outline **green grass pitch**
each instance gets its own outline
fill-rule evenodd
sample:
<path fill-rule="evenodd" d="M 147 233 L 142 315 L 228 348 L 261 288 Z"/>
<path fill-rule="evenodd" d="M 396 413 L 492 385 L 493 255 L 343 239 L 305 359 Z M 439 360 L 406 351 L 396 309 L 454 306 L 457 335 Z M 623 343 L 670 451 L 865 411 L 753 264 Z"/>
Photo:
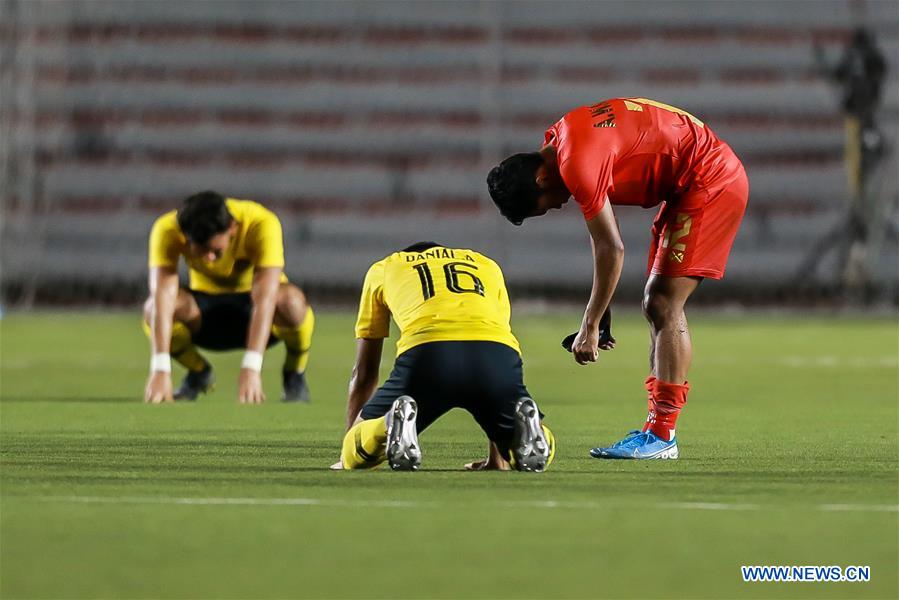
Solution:
<path fill-rule="evenodd" d="M 320 312 L 310 367 L 311 406 L 282 405 L 277 401 L 282 348 L 273 348 L 264 367 L 268 403 L 257 408 L 236 405 L 237 353 L 213 355 L 219 388 L 195 403 L 148 407 L 140 402 L 149 356 L 136 314 L 8 314 L 0 324 L 0 425 L 2 429 L 0 596 L 7 598 L 511 598 L 682 597 L 705 598 L 896 598 L 899 594 L 899 484 L 897 480 L 897 325 L 895 319 L 693 315 L 694 357 L 691 398 L 678 427 L 680 461 L 604 462 L 588 457 L 589 447 L 613 441 L 642 422 L 645 409 L 646 327 L 637 313 L 617 318 L 618 348 L 590 367 L 578 367 L 558 344 L 579 322 L 576 314 L 514 317 L 513 324 L 524 348 L 526 381 L 558 439 L 557 461 L 546 474 L 462 472 L 462 464 L 484 454 L 484 438 L 468 415 L 455 411 L 422 435 L 424 462 L 420 473 L 330 472 L 326 467 L 337 459 L 354 345 L 351 314 Z M 740 565 L 870 565 L 870 583 L 743 583 Z"/>

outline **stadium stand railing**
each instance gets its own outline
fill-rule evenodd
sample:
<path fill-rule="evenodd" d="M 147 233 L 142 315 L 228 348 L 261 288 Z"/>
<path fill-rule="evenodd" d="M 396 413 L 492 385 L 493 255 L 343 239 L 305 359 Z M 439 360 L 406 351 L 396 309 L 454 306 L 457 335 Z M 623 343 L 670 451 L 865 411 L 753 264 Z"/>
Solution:
<path fill-rule="evenodd" d="M 146 236 L 153 218 L 190 193 L 207 188 L 264 202 L 283 215 L 290 274 L 312 288 L 355 290 L 368 262 L 421 237 L 482 248 L 502 261 L 516 290 L 585 292 L 590 274 L 585 233 L 571 205 L 563 215 L 517 231 L 500 219 L 485 193 L 484 178 L 488 168 L 507 153 L 538 148 L 544 128 L 572 107 L 615 96 L 652 97 L 682 107 L 708 122 L 745 160 L 752 187 L 749 211 L 720 294 L 727 296 L 781 297 L 796 285 L 796 270 L 811 248 L 844 218 L 848 195 L 843 163 L 843 122 L 836 89 L 820 73 L 811 48 L 817 42 L 835 59 L 855 23 L 869 23 L 890 66 L 881 123 L 894 144 L 899 126 L 899 13 L 894 2 L 867 2 L 861 15 L 853 1 L 805 3 L 667 2 L 592 3 L 584 2 L 243 2 L 35 1 L 3 0 L 0 39 L 5 50 L 4 77 L 17 91 L 3 102 L 4 156 L 2 281 L 8 298 L 36 298 L 62 282 L 92 290 L 115 285 L 139 295 L 145 271 Z M 623 208 L 619 215 L 629 255 L 623 281 L 635 290 L 644 267 L 651 213 Z M 895 240 L 886 240 L 872 280 L 896 289 Z M 836 257 L 827 257 L 809 282 L 826 288 L 836 279 Z M 897 189 L 887 167 L 880 194 L 895 200 Z"/>

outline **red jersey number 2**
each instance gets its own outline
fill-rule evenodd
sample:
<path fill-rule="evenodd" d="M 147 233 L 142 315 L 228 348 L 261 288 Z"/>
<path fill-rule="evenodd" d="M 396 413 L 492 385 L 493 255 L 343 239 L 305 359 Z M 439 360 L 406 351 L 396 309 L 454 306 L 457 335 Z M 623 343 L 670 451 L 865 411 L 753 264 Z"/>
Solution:
<path fill-rule="evenodd" d="M 670 259 L 683 264 L 686 247 L 686 240 L 680 241 L 684 238 L 689 235 L 692 224 L 692 217 L 685 213 L 678 213 L 675 220 L 677 229 L 668 228 L 662 240 L 662 248 L 670 248 Z"/>

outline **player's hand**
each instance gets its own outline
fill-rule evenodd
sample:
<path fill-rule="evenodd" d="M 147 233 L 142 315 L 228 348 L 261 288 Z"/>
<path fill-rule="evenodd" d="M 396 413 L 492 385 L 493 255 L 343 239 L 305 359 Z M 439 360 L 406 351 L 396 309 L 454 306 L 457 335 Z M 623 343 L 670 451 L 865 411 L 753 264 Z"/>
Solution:
<path fill-rule="evenodd" d="M 612 336 L 611 329 L 611 308 L 607 308 L 600 321 L 598 335 L 598 349 L 607 351 L 614 349 L 616 344 L 616 339 Z M 567 335 L 562 341 L 562 347 L 569 352 L 573 352 L 573 344 L 580 331 Z"/>
<path fill-rule="evenodd" d="M 495 470 L 510 470 L 511 466 L 499 450 L 495 442 L 490 441 L 488 445 L 488 454 L 485 460 L 465 464 L 465 469 L 472 471 Z"/>
<path fill-rule="evenodd" d="M 616 344 L 616 340 L 611 334 L 609 330 L 600 329 L 599 333 L 598 342 L 598 346 L 600 350 L 610 350 L 614 349 Z"/>
<path fill-rule="evenodd" d="M 150 373 L 145 389 L 145 394 L 144 399 L 146 403 L 156 404 L 173 401 L 172 381 L 170 373 L 161 371 L 154 371 Z"/>
<path fill-rule="evenodd" d="M 259 372 L 252 369 L 241 369 L 238 385 L 238 399 L 241 404 L 260 404 L 265 401 L 265 397 L 262 387 L 261 376 Z"/>
<path fill-rule="evenodd" d="M 598 346 L 600 350 L 611 350 L 615 348 L 616 340 L 608 331 L 600 330 L 598 341 Z M 579 332 L 575 332 L 567 336 L 562 340 L 562 346 L 567 352 L 572 352 L 573 343 Z"/>
<path fill-rule="evenodd" d="M 572 352 L 577 363 L 583 365 L 597 360 L 599 351 L 599 333 L 597 329 L 593 327 L 585 327 L 583 324 L 572 345 Z"/>
<path fill-rule="evenodd" d="M 616 341 L 611 332 L 611 322 L 612 318 L 611 307 L 607 307 L 607 308 L 600 320 L 599 329 L 598 347 L 602 350 L 610 350 L 614 348 Z"/>
<path fill-rule="evenodd" d="M 506 471 L 511 470 L 510 464 L 506 461 L 501 459 L 497 461 L 487 459 L 479 461 L 464 464 L 464 468 L 469 471 L 480 471 L 495 470 Z"/>

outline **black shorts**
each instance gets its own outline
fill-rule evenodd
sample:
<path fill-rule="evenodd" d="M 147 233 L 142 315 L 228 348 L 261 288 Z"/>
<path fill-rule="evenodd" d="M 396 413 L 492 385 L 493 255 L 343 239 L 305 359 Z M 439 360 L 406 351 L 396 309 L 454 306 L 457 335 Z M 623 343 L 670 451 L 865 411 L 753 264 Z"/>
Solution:
<path fill-rule="evenodd" d="M 201 314 L 201 325 L 199 331 L 192 333 L 192 342 L 201 348 L 220 351 L 245 348 L 253 305 L 250 293 L 234 293 L 210 294 L 193 290 L 187 290 L 195 299 Z M 271 334 L 267 346 L 274 345 L 278 340 Z"/>
<path fill-rule="evenodd" d="M 505 344 L 483 341 L 442 341 L 426 343 L 413 347 L 399 356 L 389 377 L 362 409 L 362 418 L 367 420 L 384 416 L 398 396 L 409 395 L 418 403 L 417 429 L 424 430 L 438 418 L 453 408 L 463 408 L 471 414 L 490 439 L 503 449 L 510 445 L 514 431 L 514 412 L 518 399 L 530 396 L 523 382 L 522 361 L 519 353 Z"/>

